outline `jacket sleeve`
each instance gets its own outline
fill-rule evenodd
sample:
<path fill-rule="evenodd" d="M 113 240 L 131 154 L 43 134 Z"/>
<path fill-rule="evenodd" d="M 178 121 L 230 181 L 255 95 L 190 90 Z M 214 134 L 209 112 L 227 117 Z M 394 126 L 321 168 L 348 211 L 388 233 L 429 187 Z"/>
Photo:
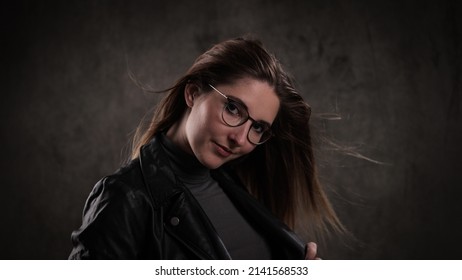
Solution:
<path fill-rule="evenodd" d="M 146 227 L 149 226 L 149 204 L 147 201 L 145 193 L 127 185 L 111 177 L 106 177 L 97 183 L 90 194 L 84 207 L 82 223 L 81 227 L 72 233 L 71 239 L 73 244 L 73 249 L 68 259 L 135 259 L 142 258 L 143 253 L 143 249 L 146 239 Z"/>

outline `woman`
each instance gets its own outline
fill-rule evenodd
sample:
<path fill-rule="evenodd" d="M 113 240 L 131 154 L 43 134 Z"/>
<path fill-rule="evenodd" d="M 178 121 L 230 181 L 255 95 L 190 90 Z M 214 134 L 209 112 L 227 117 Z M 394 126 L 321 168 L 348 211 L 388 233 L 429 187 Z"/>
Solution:
<path fill-rule="evenodd" d="M 257 259 L 316 259 L 316 243 L 303 243 L 293 231 L 307 232 L 312 239 L 325 233 L 328 227 L 341 231 L 342 227 L 317 179 L 309 128 L 310 108 L 295 90 L 290 78 L 273 55 L 269 54 L 257 40 L 239 38 L 217 44 L 199 57 L 188 71 L 169 91 L 168 95 L 160 102 L 146 130 L 135 137 L 131 162 L 112 175 L 104 178 L 96 184 L 85 205 L 82 226 L 72 234 L 73 248 L 70 259 Z"/>

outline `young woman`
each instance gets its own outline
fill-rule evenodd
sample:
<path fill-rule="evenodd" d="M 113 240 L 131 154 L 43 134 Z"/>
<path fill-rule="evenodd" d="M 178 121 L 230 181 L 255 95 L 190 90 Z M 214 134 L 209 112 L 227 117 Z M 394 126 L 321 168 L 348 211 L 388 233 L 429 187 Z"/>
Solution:
<path fill-rule="evenodd" d="M 294 88 L 291 79 L 274 56 L 267 52 L 257 40 L 238 38 L 217 44 L 199 57 L 183 77 L 169 91 L 167 96 L 158 104 L 148 128 L 135 137 L 131 162 L 112 175 L 104 178 L 96 184 L 85 205 L 82 226 L 72 234 L 73 248 L 70 259 L 316 259 L 316 244 L 303 242 L 294 232 L 308 233 L 311 239 L 326 233 L 328 228 L 341 230 L 342 226 L 329 203 L 318 181 L 311 142 L 309 121 L 311 110 Z"/>

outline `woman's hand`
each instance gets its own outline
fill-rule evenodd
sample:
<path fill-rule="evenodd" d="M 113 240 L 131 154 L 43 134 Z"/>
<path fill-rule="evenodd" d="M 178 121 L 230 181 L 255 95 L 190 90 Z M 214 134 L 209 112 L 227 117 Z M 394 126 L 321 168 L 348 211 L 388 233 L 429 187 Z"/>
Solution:
<path fill-rule="evenodd" d="M 321 260 L 321 258 L 317 257 L 317 244 L 313 242 L 310 242 L 306 244 L 305 251 L 306 252 L 305 256 L 305 260 Z"/>

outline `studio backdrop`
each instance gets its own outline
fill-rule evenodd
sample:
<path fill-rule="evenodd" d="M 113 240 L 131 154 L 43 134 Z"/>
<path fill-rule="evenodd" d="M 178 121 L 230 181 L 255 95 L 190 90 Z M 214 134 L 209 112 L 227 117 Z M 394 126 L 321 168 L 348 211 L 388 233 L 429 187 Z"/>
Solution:
<path fill-rule="evenodd" d="M 133 133 L 142 119 L 159 99 L 159 95 L 146 93 L 135 84 L 133 78 L 156 91 L 168 88 L 186 71 L 196 57 L 215 43 L 230 38 L 250 34 L 258 38 L 278 57 L 295 79 L 297 88 L 313 109 L 312 122 L 318 144 L 316 150 L 322 180 L 343 222 L 351 232 L 351 236 L 328 238 L 318 254 L 327 259 L 462 259 L 462 205 L 461 124 L 462 56 L 462 13 L 460 1 L 326 1 L 322 0 L 256 1 L 243 0 L 229 1 L 124 1 L 113 1 L 18 1 L 3 5 L 1 12 L 2 43 L 1 108 L 1 176 L 0 215 L 1 259 L 66 259 L 71 250 L 70 233 L 80 226 L 83 205 L 94 184 L 103 176 L 113 173 L 127 158 Z"/>

